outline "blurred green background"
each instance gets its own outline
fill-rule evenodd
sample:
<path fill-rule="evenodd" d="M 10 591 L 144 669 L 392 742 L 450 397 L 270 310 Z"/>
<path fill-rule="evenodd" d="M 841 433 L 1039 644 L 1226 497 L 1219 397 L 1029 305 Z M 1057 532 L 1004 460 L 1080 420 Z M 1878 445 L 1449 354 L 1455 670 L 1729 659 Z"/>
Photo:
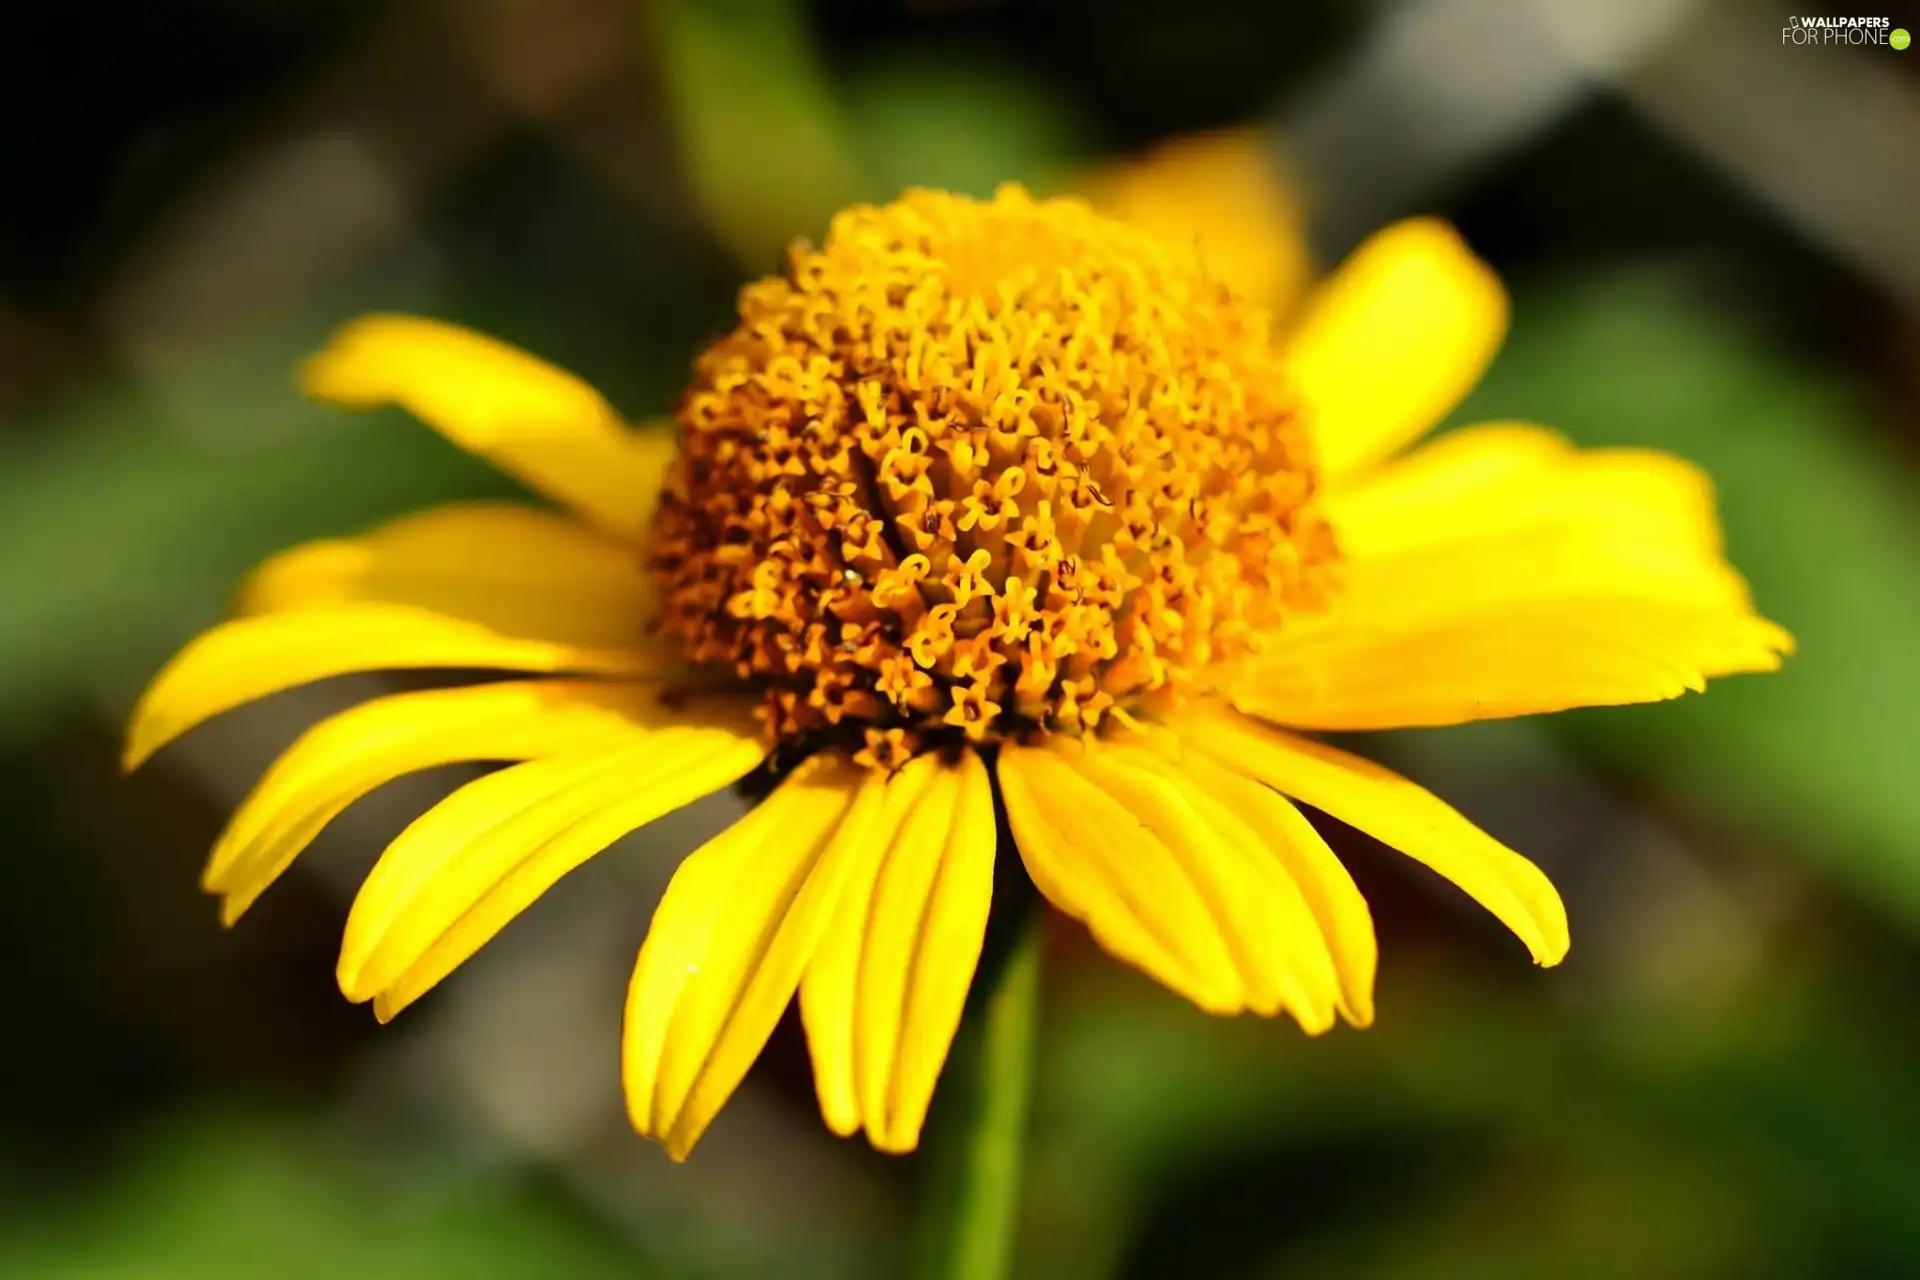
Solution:
<path fill-rule="evenodd" d="M 1053 937 L 1020 1275 L 1065 1280 L 1171 1277 L 1835 1277 L 1920 1275 L 1920 430 L 1919 60 L 1887 49 L 1782 47 L 1774 8 L 1736 1 L 1441 0 L 1287 8 L 1255 0 L 630 1 L 23 0 L 0 25 L 0 946 L 10 1087 L 0 1093 L 0 1274 L 12 1280 L 893 1276 L 921 1165 L 832 1139 L 815 1117 L 803 1046 L 789 1025 L 688 1166 L 629 1135 L 619 1112 L 616 1030 L 625 972 L 673 858 L 726 816 L 724 799 L 643 832 L 569 881 L 443 990 L 385 1030 L 334 992 L 332 954 L 355 871 L 458 771 L 393 784 L 351 811 L 238 931 L 223 933 L 194 887 L 203 851 L 274 748 L 346 695 L 301 690 L 208 727 L 130 781 L 116 776 L 117 729 L 139 684 L 264 554 L 433 501 L 510 489 L 397 413 L 353 418 L 302 404 L 287 371 L 331 326 L 365 308 L 416 309 L 486 328 L 585 374 L 637 419 L 665 411 L 697 345 L 727 324 L 733 291 L 840 204 L 922 182 L 983 194 L 1005 178 L 1061 190 L 1177 135 L 1254 128 L 1327 266 L 1378 223 L 1418 211 L 1449 215 L 1515 290 L 1514 337 L 1459 419 L 1525 416 L 1589 442 L 1661 445 L 1701 461 L 1719 481 L 1732 557 L 1802 647 L 1784 672 L 1664 706 L 1394 736 L 1377 750 L 1546 866 L 1567 896 L 1577 944 L 1566 966 L 1545 973 L 1438 881 L 1347 831 L 1330 832 L 1373 903 L 1383 941 L 1378 1026 L 1308 1042 L 1289 1025 L 1210 1020 L 1098 956 L 1072 928 Z"/>

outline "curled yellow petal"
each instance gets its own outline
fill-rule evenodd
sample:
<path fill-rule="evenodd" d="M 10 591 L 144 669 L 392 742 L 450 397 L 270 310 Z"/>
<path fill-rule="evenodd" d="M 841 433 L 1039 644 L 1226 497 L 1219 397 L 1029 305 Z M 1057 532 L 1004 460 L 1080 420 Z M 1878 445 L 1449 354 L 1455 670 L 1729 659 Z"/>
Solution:
<path fill-rule="evenodd" d="M 833 922 L 807 967 L 800 989 L 801 1011 L 823 1116 L 831 1130 L 842 1138 L 861 1130 L 864 1115 L 856 1073 L 856 1029 L 859 1005 L 859 980 L 865 928 L 879 871 L 899 837 L 903 826 L 937 776 L 937 763 L 929 756 L 924 763 L 914 760 L 884 780 L 880 804 L 870 824 L 846 838 L 844 855 L 849 861 L 844 893 L 836 904 Z"/>
<path fill-rule="evenodd" d="M 506 637 L 479 625 L 403 605 L 363 604 L 235 619 L 203 633 L 173 658 L 148 687 L 132 714 L 122 764 L 130 770 L 175 738 L 216 715 L 277 692 L 338 675 L 375 670 L 476 669 L 529 672 L 589 672 L 616 675 L 646 674 L 663 666 L 658 651 L 593 649 L 547 641 Z"/>
<path fill-rule="evenodd" d="M 1175 853 L 1116 797 L 1076 768 L 1078 743 L 1057 738 L 1046 747 L 1004 746 L 999 756 L 998 775 L 1015 844 L 1036 886 L 1061 911 L 1085 922 L 1095 939 L 1112 954 L 1138 967 L 1209 1012 L 1232 1015 L 1247 1007 L 1247 991 L 1209 907 Z"/>
<path fill-rule="evenodd" d="M 1331 480 L 1364 470 L 1433 428 L 1479 379 L 1504 337 L 1508 318 L 1507 294 L 1496 276 L 1443 221 L 1416 218 L 1390 227 L 1369 238 L 1309 299 L 1304 316 L 1286 346 L 1286 359 L 1313 425 L 1322 475 Z"/>
<path fill-rule="evenodd" d="M 599 648 L 646 647 L 655 611 L 653 579 L 632 547 L 558 514 L 512 503 L 462 503 L 405 516 L 361 536 L 307 543 L 274 556 L 252 574 L 239 595 L 238 611 L 253 614 L 375 603 L 407 605 L 478 624 L 505 635 Z"/>
<path fill-rule="evenodd" d="M 749 1069 L 785 1009 L 831 920 L 849 869 L 861 862 L 868 831 L 885 795 L 885 774 L 853 767 L 842 757 L 821 754 L 806 761 L 747 817 L 688 857 L 677 871 L 656 911 L 630 983 L 623 1038 L 623 1076 L 630 1117 L 637 1131 L 661 1141 L 676 1161 L 685 1157 Z"/>
<path fill-rule="evenodd" d="M 1270 1016 L 1285 1008 L 1310 1035 L 1325 1031 L 1333 1024 L 1339 985 L 1329 947 L 1298 885 L 1240 814 L 1167 760 L 1135 745 L 1116 745 L 1085 752 L 1080 771 L 1115 798 L 1173 853 L 1205 902 L 1238 968 L 1252 1012 Z"/>
<path fill-rule="evenodd" d="M 668 432 L 634 432 L 598 393 L 578 378 L 504 342 L 443 322 L 405 315 L 374 314 L 349 323 L 301 367 L 300 382 L 310 396 L 354 409 L 400 404 L 452 440 L 621 537 L 638 540 L 649 525 L 674 447 Z"/>
<path fill-rule="evenodd" d="M 1569 942 L 1565 909 L 1553 886 L 1534 864 L 1492 838 L 1432 794 L 1376 764 L 1323 744 L 1288 734 L 1216 706 L 1201 704 L 1179 714 L 1173 724 L 1182 741 L 1214 757 L 1223 765 L 1352 826 L 1434 869 L 1494 914 L 1526 944 L 1538 964 L 1553 965 L 1565 957 Z"/>
<path fill-rule="evenodd" d="M 968 751 L 952 763 L 930 754 L 911 761 L 894 775 L 875 827 L 864 839 L 866 858 L 850 870 L 833 921 L 802 982 L 802 1006 L 824 1112 L 836 1132 L 862 1125 L 874 1147 L 900 1153 L 916 1146 L 939 1073 L 955 1034 L 982 946 L 991 898 L 995 829 L 991 782 L 980 758 Z"/>
<path fill-rule="evenodd" d="M 1339 984 L 1339 1011 L 1355 1026 L 1369 1026 L 1373 1018 L 1373 986 L 1377 965 L 1377 943 L 1369 908 L 1348 871 L 1307 819 L 1283 795 L 1218 763 L 1199 750 L 1187 750 L 1175 734 L 1160 733 L 1150 743 L 1167 759 L 1189 785 L 1204 792 L 1230 811 L 1255 834 L 1265 852 L 1275 859 L 1303 896 L 1332 959 Z"/>
<path fill-rule="evenodd" d="M 234 814 L 215 845 L 203 877 L 203 888 L 222 894 L 222 922 L 234 922 L 336 815 L 378 786 L 410 772 L 459 761 L 519 760 L 633 739 L 659 718 L 657 686 L 543 679 L 408 693 L 375 699 L 324 720 L 303 734 L 273 765 Z"/>
<path fill-rule="evenodd" d="M 376 1014 L 388 1019 L 439 982 L 563 876 L 630 831 L 741 778 L 764 758 L 764 748 L 745 724 L 738 727 L 673 726 L 648 737 L 638 746 L 550 757 L 510 767 L 461 788 L 408 827 L 385 851 L 363 885 L 349 915 L 337 973 L 342 992 L 352 1001 L 376 1000 Z"/>

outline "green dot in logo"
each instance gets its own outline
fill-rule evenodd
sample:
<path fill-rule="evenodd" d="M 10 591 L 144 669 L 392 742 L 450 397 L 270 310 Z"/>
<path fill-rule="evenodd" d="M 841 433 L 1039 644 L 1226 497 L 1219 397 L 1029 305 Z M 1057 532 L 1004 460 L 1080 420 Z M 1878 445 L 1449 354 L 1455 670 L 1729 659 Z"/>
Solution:
<path fill-rule="evenodd" d="M 1910 43 L 1910 36 L 1907 30 L 1898 27 L 1889 34 L 1889 42 L 1895 50 L 1906 50 Z"/>

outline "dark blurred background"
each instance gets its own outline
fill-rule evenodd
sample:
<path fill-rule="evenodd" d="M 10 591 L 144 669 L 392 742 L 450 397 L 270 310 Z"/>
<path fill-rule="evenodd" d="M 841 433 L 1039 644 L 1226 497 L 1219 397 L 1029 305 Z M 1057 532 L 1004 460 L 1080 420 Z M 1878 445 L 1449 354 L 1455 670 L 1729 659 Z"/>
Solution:
<path fill-rule="evenodd" d="M 1064 191 L 1145 176 L 1130 158 L 1191 132 L 1238 129 L 1273 189 L 1163 191 L 1199 222 L 1269 208 L 1273 242 L 1329 267 L 1374 226 L 1416 211 L 1449 215 L 1515 290 L 1514 336 L 1458 421 L 1523 415 L 1592 443 L 1650 443 L 1700 460 L 1719 481 L 1732 557 L 1802 647 L 1785 671 L 1669 705 L 1392 736 L 1376 749 L 1547 867 L 1568 898 L 1576 945 L 1565 967 L 1545 972 L 1451 889 L 1350 832 L 1330 832 L 1374 904 L 1383 950 L 1377 1027 L 1307 1041 L 1289 1024 L 1208 1020 L 1059 929 L 1053 941 L 1020 1275 L 1056 1280 L 1174 1277 L 1840 1277 L 1920 1275 L 1920 236 L 1920 51 L 1783 44 L 1788 15 L 1855 11 L 1726 0 L 1437 0 L 1291 7 L 1254 0 L 671 0 L 151 0 L 90 4 L 13 0 L 0 15 L 0 1007 L 9 1034 L 0 1104 L 0 1274 L 12 1280 L 892 1276 L 921 1166 L 831 1138 L 816 1117 L 802 1044 L 789 1026 L 686 1167 L 628 1133 L 618 1101 L 617 1024 L 626 970 L 671 863 L 718 810 L 644 831 L 573 878 L 433 997 L 384 1030 L 334 990 L 333 953 L 355 873 L 456 774 L 398 782 L 351 810 L 239 929 L 222 932 L 195 879 L 218 825 L 276 748 L 345 694 L 302 690 L 203 729 L 132 780 L 116 775 L 117 730 L 139 685 L 266 553 L 436 501 L 510 489 L 400 414 L 336 415 L 298 400 L 288 370 L 335 324 L 366 308 L 422 310 L 496 332 L 589 377 L 638 421 L 665 412 L 697 346 L 727 324 L 734 290 L 839 205 L 919 182 L 985 194 L 1003 179 Z M 1920 7 L 1872 0 L 1895 27 L 1920 28 Z"/>

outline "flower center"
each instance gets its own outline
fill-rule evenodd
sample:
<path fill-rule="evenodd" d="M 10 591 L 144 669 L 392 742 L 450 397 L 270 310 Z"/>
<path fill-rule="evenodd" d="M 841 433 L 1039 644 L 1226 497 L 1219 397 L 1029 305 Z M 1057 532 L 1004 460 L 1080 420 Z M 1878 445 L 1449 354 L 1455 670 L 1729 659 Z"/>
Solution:
<path fill-rule="evenodd" d="M 843 733 L 863 740 L 865 758 L 892 765 L 941 734 L 981 741 L 1096 729 L 1117 710 L 1168 703 L 1196 686 L 1209 665 L 1242 656 L 1289 611 L 1314 607 L 1335 547 L 1315 506 L 1311 441 L 1271 344 L 1265 315 L 1206 276 L 1195 249 L 1162 243 L 1069 200 L 1038 201 L 1010 186 L 985 203 L 927 190 L 839 214 L 822 249 L 796 244 L 785 273 L 742 290 L 739 326 L 701 354 L 677 416 L 685 439 L 655 527 L 652 564 L 664 587 L 663 630 L 683 639 L 694 662 L 726 663 L 764 688 L 768 729 L 785 740 Z"/>

